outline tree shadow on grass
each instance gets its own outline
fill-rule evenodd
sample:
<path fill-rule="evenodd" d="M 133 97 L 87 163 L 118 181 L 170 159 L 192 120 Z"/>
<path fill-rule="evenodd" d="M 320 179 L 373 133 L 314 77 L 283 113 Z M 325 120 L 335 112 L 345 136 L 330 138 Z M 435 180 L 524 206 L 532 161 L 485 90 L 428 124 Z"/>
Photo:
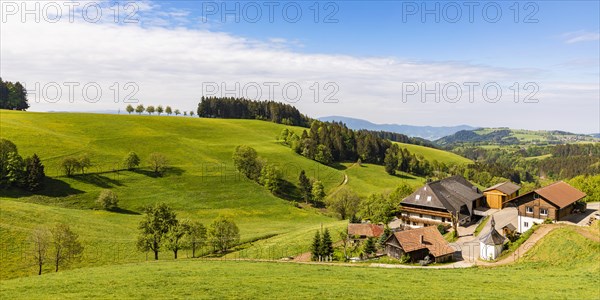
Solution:
<path fill-rule="evenodd" d="M 416 179 L 416 177 L 406 174 L 401 173 L 397 173 L 393 175 L 392 176 L 402 179 Z"/>
<path fill-rule="evenodd" d="M 131 173 L 132 172 L 149 177 L 153 178 L 157 178 L 169 176 L 170 175 L 181 176 L 185 171 L 184 169 L 177 167 L 169 167 L 163 172 L 162 176 L 161 174 L 156 174 L 153 170 L 145 169 L 139 169 L 141 168 L 131 170 Z"/>
<path fill-rule="evenodd" d="M 292 183 L 286 180 L 281 179 L 280 184 L 280 189 L 276 196 L 289 201 L 303 201 L 301 193 L 298 187 L 297 187 Z"/>
<path fill-rule="evenodd" d="M 70 178 L 81 182 L 98 186 L 98 187 L 108 189 L 117 186 L 123 186 L 123 184 L 118 181 L 107 176 L 102 175 L 98 174 L 82 174 L 78 175 L 75 175 Z"/>
<path fill-rule="evenodd" d="M 67 183 L 61 180 L 56 179 L 48 177 L 46 177 L 43 183 L 43 186 L 40 190 L 32 192 L 28 190 L 24 189 L 17 188 L 1 189 L 0 191 L 3 197 L 13 198 L 28 197 L 36 195 L 51 197 L 66 197 L 72 195 L 81 194 L 85 192 L 74 188 L 73 188 Z"/>
<path fill-rule="evenodd" d="M 117 208 L 109 210 L 111 212 L 122 214 L 133 215 L 141 215 L 141 213 L 134 211 L 118 207 Z"/>
<path fill-rule="evenodd" d="M 342 171 L 347 169 L 348 167 L 338 162 L 335 162 L 329 165 L 329 166 L 337 170 Z"/>

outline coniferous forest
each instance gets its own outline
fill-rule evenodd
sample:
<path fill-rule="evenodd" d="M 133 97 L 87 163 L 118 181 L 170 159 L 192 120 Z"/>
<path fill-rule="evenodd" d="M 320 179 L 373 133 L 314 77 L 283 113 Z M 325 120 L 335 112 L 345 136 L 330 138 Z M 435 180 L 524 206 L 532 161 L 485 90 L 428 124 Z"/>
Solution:
<path fill-rule="evenodd" d="M 24 86 L 18 81 L 14 83 L 9 81 L 4 81 L 0 77 L 0 109 L 21 110 L 25 110 L 29 108 L 29 105 L 27 99 L 27 92 Z"/>

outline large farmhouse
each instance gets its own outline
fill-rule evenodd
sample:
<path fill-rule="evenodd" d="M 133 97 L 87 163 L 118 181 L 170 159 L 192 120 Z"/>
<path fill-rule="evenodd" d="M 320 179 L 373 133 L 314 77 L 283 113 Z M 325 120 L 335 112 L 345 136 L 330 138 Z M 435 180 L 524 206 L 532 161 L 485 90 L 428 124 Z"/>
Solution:
<path fill-rule="evenodd" d="M 484 201 L 484 196 L 476 186 L 460 176 L 454 176 L 441 180 L 428 183 L 401 201 L 401 215 L 404 225 L 415 228 L 439 224 L 452 225 L 451 215 L 458 215 L 458 220 L 460 225 L 469 224 L 473 216 L 475 208 L 482 205 Z"/>
<path fill-rule="evenodd" d="M 424 259 L 429 254 L 434 262 L 443 262 L 451 260 L 454 252 L 454 250 L 435 227 L 425 227 L 421 228 L 396 232 L 389 237 L 385 243 L 386 255 L 399 259 L 407 254 L 412 262 Z"/>
<path fill-rule="evenodd" d="M 532 227 L 534 223 L 542 223 L 546 218 L 555 221 L 560 221 L 573 212 L 576 202 L 584 198 L 586 194 L 564 182 L 560 181 L 539 189 L 533 191 L 523 195 L 515 199 L 515 203 L 518 207 L 518 232 L 523 233 Z"/>

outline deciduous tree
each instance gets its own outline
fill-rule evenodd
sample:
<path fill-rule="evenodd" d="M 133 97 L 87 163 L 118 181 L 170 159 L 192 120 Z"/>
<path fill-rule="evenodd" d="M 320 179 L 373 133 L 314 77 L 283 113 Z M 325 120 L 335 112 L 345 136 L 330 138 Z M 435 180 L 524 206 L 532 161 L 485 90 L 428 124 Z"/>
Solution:
<path fill-rule="evenodd" d="M 51 240 L 51 234 L 46 227 L 40 226 L 34 229 L 29 239 L 32 247 L 31 251 L 33 260 L 35 264 L 38 268 L 38 275 L 41 275 L 44 263 L 48 260 L 48 254 L 50 246 Z"/>
<path fill-rule="evenodd" d="M 245 145 L 238 145 L 235 150 L 232 157 L 234 164 L 237 170 L 248 178 L 254 180 L 258 180 L 261 172 L 262 166 L 258 157 L 258 155 L 255 149 Z"/>
<path fill-rule="evenodd" d="M 150 166 L 156 176 L 162 176 L 166 170 L 168 165 L 168 161 L 165 155 L 164 155 L 160 153 L 151 153 L 148 160 L 150 164 Z"/>
<path fill-rule="evenodd" d="M 112 191 L 108 189 L 103 189 L 105 190 L 102 190 L 99 196 L 96 201 L 99 206 L 103 209 L 108 210 L 113 210 L 117 208 L 118 206 L 118 198 L 116 194 Z"/>
<path fill-rule="evenodd" d="M 328 207 L 334 211 L 339 214 L 342 219 L 346 219 L 347 217 L 355 215 L 357 213 L 360 202 L 359 196 L 347 187 L 343 187 L 327 199 L 327 203 Z"/>
<path fill-rule="evenodd" d="M 138 227 L 140 231 L 137 242 L 137 248 L 141 251 L 153 251 L 154 253 L 155 260 L 158 260 L 164 236 L 167 234 L 172 227 L 178 224 L 177 218 L 175 212 L 170 207 L 163 203 L 160 203 L 153 206 L 147 206 L 144 210 L 144 218 L 140 223 Z"/>
<path fill-rule="evenodd" d="M 141 104 L 139 105 L 137 105 L 135 111 L 137 113 L 140 115 L 145 111 L 145 107 Z"/>
<path fill-rule="evenodd" d="M 78 235 L 70 229 L 69 225 L 61 223 L 50 229 L 52 236 L 52 259 L 55 266 L 55 272 L 58 272 L 60 266 L 65 266 L 77 259 L 79 255 L 83 252 L 84 248 L 78 239 Z"/>
<path fill-rule="evenodd" d="M 311 192 L 314 203 L 321 203 L 325 197 L 326 196 L 325 192 L 324 187 L 321 181 L 318 180 L 313 182 Z"/>
<path fill-rule="evenodd" d="M 155 111 L 155 107 L 151 105 L 150 105 L 146 107 L 146 112 L 150 115 L 152 115 Z"/>
<path fill-rule="evenodd" d="M 167 249 L 173 251 L 174 259 L 178 259 L 178 251 L 185 247 L 184 238 L 186 231 L 186 226 L 181 222 L 177 222 L 177 224 L 171 226 L 169 230 L 165 236 L 165 245 Z"/>
<path fill-rule="evenodd" d="M 79 161 L 75 158 L 71 157 L 67 157 L 62 160 L 61 165 L 62 168 L 65 174 L 65 175 L 69 177 L 72 176 L 75 171 L 75 170 L 79 168 Z"/>
<path fill-rule="evenodd" d="M 209 239 L 212 246 L 219 252 L 223 253 L 239 242 L 240 237 L 238 228 L 234 222 L 222 216 L 220 216 L 210 225 L 209 230 Z"/>
<path fill-rule="evenodd" d="M 262 168 L 259 182 L 268 189 L 271 193 L 276 194 L 280 191 L 281 186 L 282 176 L 281 171 L 275 165 L 271 164 L 265 164 Z"/>
<path fill-rule="evenodd" d="M 185 236 L 186 240 L 186 244 L 191 248 L 192 252 L 192 257 L 196 257 L 196 250 L 201 248 L 206 245 L 207 235 L 207 231 L 205 227 L 202 223 L 195 221 L 188 221 L 184 223 L 186 230 L 186 234 Z"/>
<path fill-rule="evenodd" d="M 124 161 L 124 163 L 125 167 L 129 170 L 132 170 L 139 166 L 140 162 L 140 158 L 139 157 L 135 152 L 132 151 L 128 153 L 128 154 Z"/>

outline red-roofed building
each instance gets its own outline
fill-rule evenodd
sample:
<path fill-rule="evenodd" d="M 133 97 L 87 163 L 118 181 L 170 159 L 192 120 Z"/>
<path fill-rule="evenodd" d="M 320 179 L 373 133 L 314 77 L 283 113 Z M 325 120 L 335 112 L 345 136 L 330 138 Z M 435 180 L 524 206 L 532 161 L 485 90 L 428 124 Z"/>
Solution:
<path fill-rule="evenodd" d="M 399 259 L 405 255 L 409 255 L 411 262 L 422 260 L 429 255 L 434 262 L 443 262 L 451 260 L 453 256 L 454 250 L 434 226 L 419 228 L 396 232 L 389 237 L 385 243 L 385 250 L 387 255 Z"/>
<path fill-rule="evenodd" d="M 371 237 L 378 238 L 384 233 L 384 229 L 383 225 L 372 224 L 368 223 L 349 223 L 348 226 L 348 237 L 356 241 L 362 240 Z"/>
<path fill-rule="evenodd" d="M 577 201 L 581 200 L 587 195 L 563 181 L 559 181 L 545 187 L 537 189 L 528 193 L 518 197 L 513 200 L 518 208 L 518 226 L 517 231 L 523 233 L 532 227 L 535 223 L 539 224 L 543 223 L 546 218 L 555 221 L 560 221 L 573 212 Z"/>

